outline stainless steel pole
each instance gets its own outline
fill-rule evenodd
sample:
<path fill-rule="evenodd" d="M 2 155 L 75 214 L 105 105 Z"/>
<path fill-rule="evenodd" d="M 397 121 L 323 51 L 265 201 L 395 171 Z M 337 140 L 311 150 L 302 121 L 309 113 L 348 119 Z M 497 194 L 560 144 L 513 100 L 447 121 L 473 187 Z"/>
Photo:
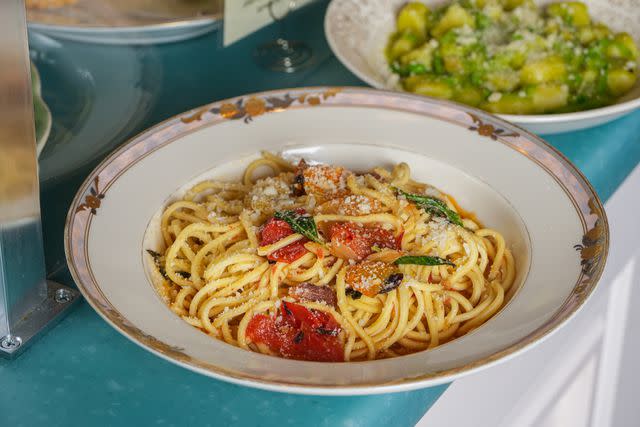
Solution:
<path fill-rule="evenodd" d="M 1 0 L 0 5 L 0 328 L 0 356 L 14 357 L 27 347 L 40 333 L 55 322 L 78 297 L 77 291 L 46 280 L 40 216 L 38 170 L 36 154 L 34 120 L 27 38 L 25 9 L 23 0 Z"/>

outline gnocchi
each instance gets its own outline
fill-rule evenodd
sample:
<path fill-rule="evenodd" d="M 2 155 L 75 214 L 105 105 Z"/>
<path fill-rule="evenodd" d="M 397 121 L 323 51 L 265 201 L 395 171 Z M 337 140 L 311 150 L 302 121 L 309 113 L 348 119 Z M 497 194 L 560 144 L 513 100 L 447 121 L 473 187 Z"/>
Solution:
<path fill-rule="evenodd" d="M 423 95 L 454 100 L 496 113 L 511 114 L 558 113 L 585 110 L 610 104 L 633 88 L 637 81 L 639 52 L 637 45 L 627 32 L 615 33 L 603 24 L 593 21 L 585 4 L 578 1 L 557 2 L 540 9 L 532 0 L 457 0 L 433 10 L 421 2 L 409 2 L 397 14 L 396 31 L 390 36 L 386 54 L 391 70 L 398 75 L 405 90 Z"/>

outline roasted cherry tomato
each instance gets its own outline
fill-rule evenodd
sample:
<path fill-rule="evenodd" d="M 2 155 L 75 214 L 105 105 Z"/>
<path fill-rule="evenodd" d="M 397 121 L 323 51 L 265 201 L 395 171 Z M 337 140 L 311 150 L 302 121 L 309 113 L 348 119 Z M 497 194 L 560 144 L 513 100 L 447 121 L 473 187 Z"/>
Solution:
<path fill-rule="evenodd" d="M 270 245 L 294 233 L 290 226 L 286 221 L 274 218 L 270 218 L 265 224 L 261 232 L 261 246 Z M 303 245 L 309 240 L 305 239 L 301 239 L 282 248 L 268 255 L 267 258 L 272 261 L 290 263 L 294 261 L 307 253 L 307 249 Z"/>
<path fill-rule="evenodd" d="M 396 238 L 392 232 L 379 227 L 373 227 L 365 228 L 353 223 L 336 223 L 330 229 L 331 251 L 334 256 L 345 259 L 362 260 L 373 252 L 374 247 L 382 248 L 397 249 L 400 247 L 400 238 Z"/>
<path fill-rule="evenodd" d="M 388 292 L 399 286 L 402 281 L 403 277 L 394 264 L 387 263 L 379 261 L 363 261 L 365 262 L 349 266 L 346 273 L 345 280 L 347 287 L 368 296 L 374 296 L 382 292 Z"/>
<path fill-rule="evenodd" d="M 331 241 L 330 250 L 333 255 L 339 258 L 357 260 L 362 260 L 372 252 L 371 245 L 369 241 L 364 234 L 364 228 L 352 223 L 336 223 L 331 227 L 329 232 Z"/>
<path fill-rule="evenodd" d="M 313 361 L 334 362 L 344 361 L 344 353 L 343 344 L 339 336 L 341 329 L 339 325 L 331 315 L 322 311 L 310 310 L 303 306 L 298 304 L 282 301 L 279 315 L 274 317 L 263 314 L 255 315 L 248 324 L 246 334 L 250 341 L 267 345 L 271 351 L 283 357 L 292 359 Z"/>
<path fill-rule="evenodd" d="M 372 247 L 385 248 L 397 250 L 401 247 L 402 234 L 395 236 L 393 232 L 389 230 L 384 229 L 380 227 L 365 228 L 365 235 L 371 244 Z"/>

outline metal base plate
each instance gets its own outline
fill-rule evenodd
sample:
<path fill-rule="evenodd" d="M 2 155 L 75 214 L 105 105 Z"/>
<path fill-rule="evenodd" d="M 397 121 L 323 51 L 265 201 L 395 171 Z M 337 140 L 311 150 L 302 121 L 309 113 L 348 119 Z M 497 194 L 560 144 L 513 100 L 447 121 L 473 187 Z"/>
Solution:
<path fill-rule="evenodd" d="M 47 297 L 35 308 L 15 325 L 11 329 L 11 335 L 0 337 L 0 357 L 11 358 L 15 358 L 38 338 L 42 334 L 58 322 L 80 298 L 80 293 L 76 290 L 51 281 L 47 281 Z"/>

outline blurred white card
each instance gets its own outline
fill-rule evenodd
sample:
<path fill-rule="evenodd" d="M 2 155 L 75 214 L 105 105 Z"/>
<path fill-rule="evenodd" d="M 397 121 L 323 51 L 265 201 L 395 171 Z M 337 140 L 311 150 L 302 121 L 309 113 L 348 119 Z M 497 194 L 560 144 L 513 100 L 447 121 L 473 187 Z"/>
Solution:
<path fill-rule="evenodd" d="M 279 18 L 285 16 L 288 12 L 292 11 L 312 2 L 314 0 L 225 0 L 224 11 L 223 45 L 227 46 L 271 23 L 274 21 L 270 12 L 270 4 L 274 15 Z"/>

